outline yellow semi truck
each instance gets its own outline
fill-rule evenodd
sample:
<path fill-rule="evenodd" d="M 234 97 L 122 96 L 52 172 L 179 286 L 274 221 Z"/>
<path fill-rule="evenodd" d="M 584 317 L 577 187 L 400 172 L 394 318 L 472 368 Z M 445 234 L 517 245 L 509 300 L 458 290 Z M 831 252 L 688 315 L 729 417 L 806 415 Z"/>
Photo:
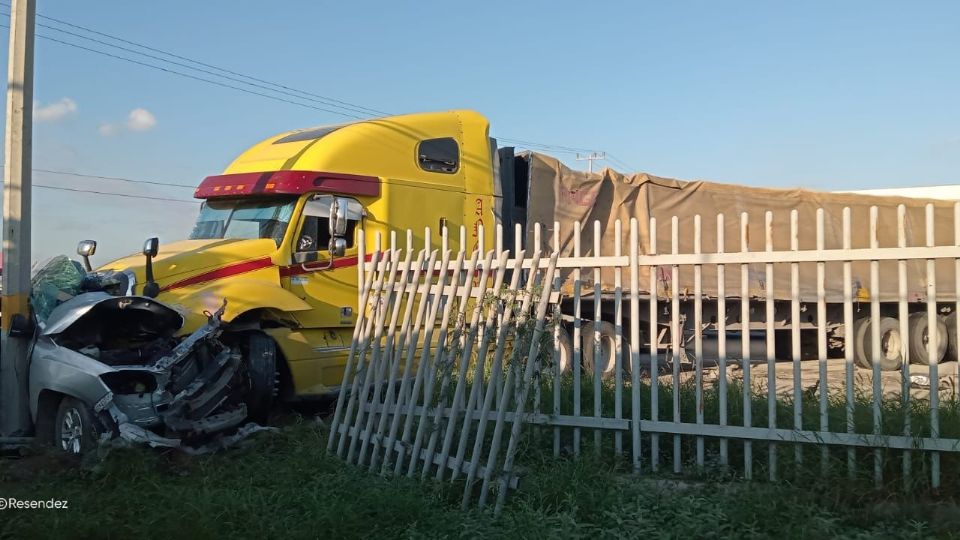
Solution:
<path fill-rule="evenodd" d="M 479 235 L 480 226 L 529 229 L 527 222 L 561 223 L 560 246 L 552 246 L 552 233 L 543 235 L 544 249 L 569 253 L 574 222 L 602 221 L 604 250 L 612 249 L 614 222 L 638 218 L 644 227 L 651 216 L 666 224 L 676 214 L 684 227 L 699 213 L 707 219 L 726 211 L 729 243 L 740 237 L 736 220 L 741 211 L 750 214 L 751 226 L 762 227 L 765 209 L 775 210 L 777 220 L 788 219 L 790 209 L 798 208 L 804 223 L 814 223 L 816 208 L 825 208 L 828 231 L 839 232 L 842 208 L 852 207 L 854 223 L 865 223 L 871 206 L 878 206 L 883 223 L 896 223 L 897 205 L 906 204 L 913 231 L 922 231 L 924 201 L 684 182 L 641 174 L 623 176 L 608 169 L 597 175 L 570 171 L 553 159 L 535 154 L 514 157 L 512 148 L 498 149 L 486 119 L 474 111 L 458 110 L 389 117 L 287 132 L 267 138 L 241 154 L 219 175 L 204 178 L 194 195 L 204 201 L 190 239 L 147 248 L 144 253 L 114 261 L 101 268 L 129 275 L 129 294 L 144 294 L 181 308 L 189 316 L 183 332 L 195 331 L 226 298 L 227 340 L 232 339 L 242 351 L 251 379 L 252 413 L 263 412 L 278 395 L 285 400 L 330 394 L 340 383 L 357 313 L 358 257 L 373 252 L 375 238 L 414 231 L 414 245 L 424 245 L 424 228 L 466 230 L 463 247 L 458 234 L 450 235 L 450 249 L 492 249 L 494 234 Z M 926 357 L 923 339 L 912 339 L 914 351 L 900 351 L 895 299 L 883 298 L 881 367 L 892 370 L 905 359 Z M 613 305 L 600 297 L 602 321 L 583 321 L 581 336 L 602 335 L 604 357 L 596 365 L 609 372 Z M 831 297 L 827 306 L 827 330 L 832 349 L 842 348 L 844 327 L 840 299 Z M 911 298 L 910 331 L 924 336 L 927 323 L 922 302 L 922 280 L 915 280 L 919 293 Z M 816 350 L 816 302 L 804 301 L 804 349 Z M 683 293 L 689 284 L 664 282 L 658 296 L 682 295 L 682 319 L 692 321 L 693 302 Z M 869 320 L 864 314 L 854 329 L 858 363 L 867 367 L 873 360 L 865 354 Z M 660 314 L 663 332 L 641 335 L 643 351 L 656 339 L 659 348 L 669 347 L 669 314 Z M 941 356 L 956 349 L 956 325 L 937 322 L 949 340 L 940 340 Z M 775 317 L 786 322 L 790 316 L 790 298 L 778 284 Z M 757 309 L 758 316 L 742 329 L 739 320 L 728 320 L 727 332 L 763 330 L 763 309 Z M 952 232 L 952 208 L 937 202 L 946 219 L 938 219 L 937 227 Z M 708 297 L 703 303 L 704 321 L 716 316 L 716 306 Z M 763 249 L 760 229 L 750 236 L 751 250 Z M 739 299 L 728 296 L 727 314 L 740 313 Z M 585 297 L 579 311 L 593 314 L 593 298 Z M 593 246 L 591 227 L 583 227 L 583 245 Z M 801 246 L 812 243 L 812 229 L 801 231 Z M 574 311 L 567 297 L 562 306 L 568 324 Z M 751 273 L 751 287 L 760 286 L 763 270 Z M 669 229 L 660 229 L 660 245 L 669 246 Z M 869 276 L 856 267 L 854 279 L 865 284 Z M 866 247 L 866 236 L 856 234 L 853 247 Z M 641 237 L 640 253 L 649 253 L 648 237 Z M 358 241 L 361 228 L 368 244 L 361 251 Z M 867 300 L 865 287 L 856 286 L 858 298 Z M 789 225 L 776 221 L 777 231 L 789 231 Z M 937 234 L 938 242 L 948 241 L 948 234 Z M 592 347 L 583 347 L 584 356 L 592 356 Z M 438 231 L 431 242 L 439 246 Z"/>
<path fill-rule="evenodd" d="M 131 278 L 131 292 L 155 294 L 160 301 L 183 307 L 189 318 L 184 333 L 204 323 L 203 311 L 213 312 L 225 298 L 228 304 L 223 318 L 240 339 L 252 371 L 261 373 L 254 390 L 262 394 L 262 407 L 278 392 L 286 398 L 326 395 L 339 386 L 357 314 L 358 253 L 357 229 L 363 227 L 371 254 L 377 234 L 384 238 L 413 229 L 416 243 L 422 245 L 425 227 L 458 229 L 462 224 L 470 231 L 493 224 L 498 197 L 492 181 L 496 145 L 489 137 L 489 123 L 483 116 L 469 110 L 399 116 L 288 132 L 263 140 L 237 157 L 221 175 L 205 177 L 194 194 L 204 202 L 189 240 L 163 244 L 151 259 L 149 276 L 142 255 L 134 255 L 111 262 L 100 269 L 126 272 Z M 467 249 L 477 248 L 478 236 L 467 234 Z M 460 249 L 459 234 L 450 238 L 450 249 Z M 331 237 L 331 215 L 336 223 Z"/>

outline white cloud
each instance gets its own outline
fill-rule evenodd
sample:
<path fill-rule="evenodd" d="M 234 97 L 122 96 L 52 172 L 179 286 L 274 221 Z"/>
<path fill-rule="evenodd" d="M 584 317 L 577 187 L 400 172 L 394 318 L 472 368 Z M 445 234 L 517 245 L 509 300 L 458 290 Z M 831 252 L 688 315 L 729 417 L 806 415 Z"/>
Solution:
<path fill-rule="evenodd" d="M 115 124 L 104 122 L 102 122 L 98 128 L 100 135 L 107 137 L 116 134 L 119 129 L 119 127 Z"/>
<path fill-rule="evenodd" d="M 147 131 L 153 128 L 156 124 L 156 118 L 151 112 L 144 108 L 136 108 L 129 113 L 126 125 L 129 130 L 134 131 Z"/>
<path fill-rule="evenodd" d="M 77 106 L 75 101 L 65 96 L 58 101 L 45 105 L 34 103 L 34 110 L 33 112 L 35 120 L 42 122 L 53 122 L 61 120 L 77 111 Z"/>

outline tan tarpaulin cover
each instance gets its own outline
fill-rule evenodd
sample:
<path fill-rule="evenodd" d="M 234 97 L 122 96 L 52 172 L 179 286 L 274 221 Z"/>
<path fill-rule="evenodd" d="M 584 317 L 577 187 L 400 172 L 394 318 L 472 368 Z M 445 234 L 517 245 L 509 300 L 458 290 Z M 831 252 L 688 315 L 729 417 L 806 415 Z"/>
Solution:
<path fill-rule="evenodd" d="M 897 247 L 897 206 L 903 203 L 907 210 L 905 224 L 906 246 L 925 246 L 925 205 L 932 202 L 935 207 L 935 246 L 954 245 L 954 202 L 809 191 L 801 189 L 770 189 L 697 181 L 688 182 L 640 173 L 625 175 L 608 168 L 598 173 L 575 172 L 549 156 L 531 153 L 530 162 L 527 245 L 532 245 L 534 222 L 543 224 L 541 248 L 553 252 L 553 222 L 559 222 L 559 248 L 564 256 L 574 255 L 574 222 L 581 222 L 581 255 L 594 255 L 594 219 L 600 222 L 600 255 L 614 255 L 618 239 L 615 234 L 615 220 L 621 220 L 623 232 L 622 255 L 629 255 L 630 218 L 639 219 L 640 254 L 652 254 L 649 226 L 651 216 L 657 219 L 656 246 L 658 253 L 671 253 L 671 217 L 678 217 L 679 253 L 694 253 L 694 221 L 696 214 L 702 217 L 701 252 L 717 253 L 717 215 L 724 215 L 724 252 L 741 252 L 741 213 L 747 212 L 749 251 L 765 250 L 765 212 L 773 212 L 773 250 L 791 250 L 790 212 L 798 209 L 799 250 L 816 250 L 816 209 L 825 209 L 825 249 L 843 248 L 842 213 L 845 206 L 851 209 L 852 248 L 868 248 L 870 206 L 878 207 L 879 247 Z M 675 289 L 682 295 L 694 293 L 694 268 L 683 266 L 677 288 L 671 285 L 671 267 L 658 268 L 657 295 L 668 298 Z M 955 288 L 954 260 L 939 259 L 936 265 L 937 299 L 953 300 Z M 898 301 L 898 262 L 880 262 L 880 300 Z M 908 262 L 908 301 L 926 299 L 926 261 Z M 852 263 L 852 293 L 862 301 L 870 298 L 870 262 Z M 829 302 L 843 300 L 843 263 L 826 263 L 826 287 Z M 800 296 L 802 301 L 816 301 L 816 263 L 800 264 Z M 790 264 L 775 264 L 774 269 L 774 292 L 777 299 L 790 299 Z M 766 264 L 749 265 L 750 296 L 765 296 Z M 726 265 L 726 295 L 741 296 L 741 265 Z M 704 295 L 717 295 L 717 273 L 715 265 L 702 266 Z M 604 291 L 613 290 L 614 269 L 605 269 L 600 280 Z M 650 267 L 640 267 L 640 285 L 645 292 L 650 290 Z M 585 294 L 593 290 L 592 270 L 583 272 L 582 281 Z M 572 290 L 572 270 L 563 272 L 565 292 Z M 624 290 L 629 286 L 629 271 L 622 272 Z"/>

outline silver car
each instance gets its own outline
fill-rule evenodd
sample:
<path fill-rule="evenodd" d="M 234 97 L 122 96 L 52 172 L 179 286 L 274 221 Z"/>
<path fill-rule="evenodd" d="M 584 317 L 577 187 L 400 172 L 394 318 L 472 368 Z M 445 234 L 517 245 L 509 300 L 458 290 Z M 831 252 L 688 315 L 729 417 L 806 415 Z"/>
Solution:
<path fill-rule="evenodd" d="M 207 324 L 183 339 L 175 336 L 185 322 L 182 315 L 168 305 L 148 297 L 131 295 L 115 296 L 84 283 L 75 287 L 69 268 L 61 259 L 54 288 L 36 282 L 32 302 L 37 321 L 29 370 L 29 392 L 30 408 L 38 436 L 71 453 L 83 453 L 95 447 L 100 440 L 116 438 L 158 446 L 193 446 L 208 443 L 210 436 L 239 425 L 248 417 L 244 399 L 249 387 L 240 354 L 220 341 L 222 310 L 210 315 Z M 47 300 L 55 293 L 57 299 L 44 305 L 43 290 Z"/>

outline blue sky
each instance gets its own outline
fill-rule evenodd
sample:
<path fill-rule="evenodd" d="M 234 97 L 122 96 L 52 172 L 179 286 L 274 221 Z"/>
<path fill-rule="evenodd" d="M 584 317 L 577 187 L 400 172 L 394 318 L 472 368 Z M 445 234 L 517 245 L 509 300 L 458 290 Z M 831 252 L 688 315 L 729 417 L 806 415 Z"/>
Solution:
<path fill-rule="evenodd" d="M 954 2 L 529 2 L 312 2 L 186 1 L 147 2 L 39 0 L 37 12 L 263 79 L 388 112 L 406 112 L 464 107 L 480 110 L 492 120 L 494 136 L 605 150 L 636 169 L 661 175 L 770 186 L 845 189 L 959 183 L 960 172 L 960 3 Z M 37 168 L 190 184 L 219 171 L 245 147 L 273 133 L 293 128 L 343 121 L 343 117 L 225 89 L 38 39 L 36 59 L 36 100 L 46 119 L 36 123 L 34 161 Z M 34 196 L 34 257 L 72 251 L 78 239 L 90 237 L 100 241 L 99 261 L 138 249 L 144 238 L 155 233 L 165 242 L 185 237 L 198 207 L 194 204 L 121 198 L 36 189 Z M 35 183 L 188 200 L 192 190 L 36 173 Z M 103 50 L 107 48 L 40 27 L 37 32 Z"/>

